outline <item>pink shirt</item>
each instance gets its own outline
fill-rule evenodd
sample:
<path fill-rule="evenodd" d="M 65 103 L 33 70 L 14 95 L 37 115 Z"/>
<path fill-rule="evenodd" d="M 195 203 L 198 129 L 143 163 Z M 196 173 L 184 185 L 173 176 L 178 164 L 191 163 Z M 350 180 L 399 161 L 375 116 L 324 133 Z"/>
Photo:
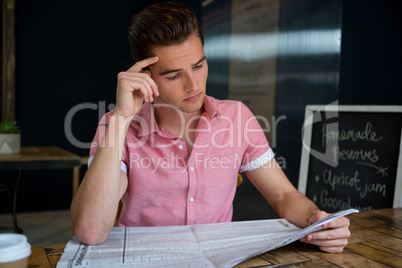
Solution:
<path fill-rule="evenodd" d="M 248 108 L 240 102 L 227 100 L 222 101 L 206 96 L 204 100 L 204 113 L 199 122 L 192 152 L 190 158 L 187 153 L 185 140 L 158 127 L 153 112 L 153 106 L 149 103 L 144 103 L 142 110 L 135 116 L 129 127 L 123 152 L 121 167 L 128 177 L 128 188 L 122 198 L 122 211 L 119 222 L 119 226 L 152 226 L 185 225 L 225 222 L 231 221 L 233 211 L 232 204 L 237 185 L 237 173 L 257 168 L 271 160 L 274 155 L 258 122 Z M 104 116 L 99 124 L 90 152 L 90 157 L 94 156 L 103 137 L 111 112 Z"/>

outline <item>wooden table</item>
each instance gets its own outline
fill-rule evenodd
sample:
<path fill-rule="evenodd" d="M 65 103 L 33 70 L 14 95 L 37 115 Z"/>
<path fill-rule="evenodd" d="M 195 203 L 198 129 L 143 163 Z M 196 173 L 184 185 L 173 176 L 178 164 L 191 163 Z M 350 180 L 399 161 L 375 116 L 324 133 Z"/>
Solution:
<path fill-rule="evenodd" d="M 300 242 L 295 242 L 287 246 L 264 253 L 235 266 L 239 268 L 248 267 L 270 267 L 280 265 L 286 267 L 396 267 L 402 267 L 402 208 L 396 209 L 384 209 L 348 215 L 347 217 L 351 220 L 351 230 L 352 234 L 349 240 L 349 244 L 342 253 L 338 254 L 325 253 L 321 251 L 315 246 L 310 245 Z M 45 246 L 32 246 L 32 254 L 29 259 L 29 267 L 56 267 L 58 261 L 62 255 L 65 244 Z"/>
<path fill-rule="evenodd" d="M 16 172 L 15 179 L 12 184 L 0 184 L 0 189 L 5 189 L 13 191 L 14 196 L 13 205 L 13 227 L 15 232 L 21 233 L 22 231 L 18 226 L 16 216 L 16 198 L 22 170 L 58 169 L 71 168 L 73 169 L 73 195 L 78 187 L 79 175 L 79 168 L 81 165 L 81 158 L 77 155 L 57 147 L 53 146 L 48 147 L 21 147 L 21 152 L 18 154 L 0 154 L 0 171 L 15 170 Z"/>

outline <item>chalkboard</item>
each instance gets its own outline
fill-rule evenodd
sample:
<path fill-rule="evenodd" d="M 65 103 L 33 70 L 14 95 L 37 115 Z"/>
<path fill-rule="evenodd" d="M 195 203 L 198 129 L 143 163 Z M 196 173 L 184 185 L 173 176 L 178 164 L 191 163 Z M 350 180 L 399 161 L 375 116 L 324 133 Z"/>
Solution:
<path fill-rule="evenodd" d="M 303 126 L 303 143 L 298 190 L 312 200 L 319 208 L 328 212 L 333 212 L 348 208 L 355 208 L 362 211 L 382 208 L 397 207 L 402 207 L 402 145 L 401 141 L 402 129 L 402 106 L 365 106 L 335 105 L 331 104 L 326 106 L 316 105 L 306 105 L 305 120 Z"/>

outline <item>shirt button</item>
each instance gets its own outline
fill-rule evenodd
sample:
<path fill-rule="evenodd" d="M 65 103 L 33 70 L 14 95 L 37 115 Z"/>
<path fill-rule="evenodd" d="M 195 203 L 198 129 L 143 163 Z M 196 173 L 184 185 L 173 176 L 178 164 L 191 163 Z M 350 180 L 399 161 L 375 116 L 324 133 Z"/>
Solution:
<path fill-rule="evenodd" d="M 194 171 L 194 167 L 191 166 L 190 169 L 192 171 Z"/>
<path fill-rule="evenodd" d="M 178 147 L 180 150 L 183 149 L 183 145 L 180 144 Z"/>
<path fill-rule="evenodd" d="M 192 197 L 188 200 L 191 202 L 194 202 L 195 199 Z"/>

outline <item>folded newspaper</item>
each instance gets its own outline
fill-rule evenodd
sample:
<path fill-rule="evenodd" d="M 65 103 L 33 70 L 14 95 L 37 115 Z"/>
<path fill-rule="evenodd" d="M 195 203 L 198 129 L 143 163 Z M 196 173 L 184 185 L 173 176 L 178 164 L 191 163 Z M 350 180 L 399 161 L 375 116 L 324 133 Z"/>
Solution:
<path fill-rule="evenodd" d="M 67 243 L 61 258 L 57 264 L 57 268 L 78 267 L 199 267 L 231 267 L 241 262 L 264 252 L 287 245 L 305 236 L 309 233 L 321 230 L 323 225 L 339 217 L 359 212 L 355 209 L 349 209 L 332 214 L 307 228 L 301 229 L 290 223 L 285 219 L 246 221 L 185 226 L 149 227 L 117 227 L 112 229 L 105 243 L 94 246 L 84 245 L 75 237 Z"/>

